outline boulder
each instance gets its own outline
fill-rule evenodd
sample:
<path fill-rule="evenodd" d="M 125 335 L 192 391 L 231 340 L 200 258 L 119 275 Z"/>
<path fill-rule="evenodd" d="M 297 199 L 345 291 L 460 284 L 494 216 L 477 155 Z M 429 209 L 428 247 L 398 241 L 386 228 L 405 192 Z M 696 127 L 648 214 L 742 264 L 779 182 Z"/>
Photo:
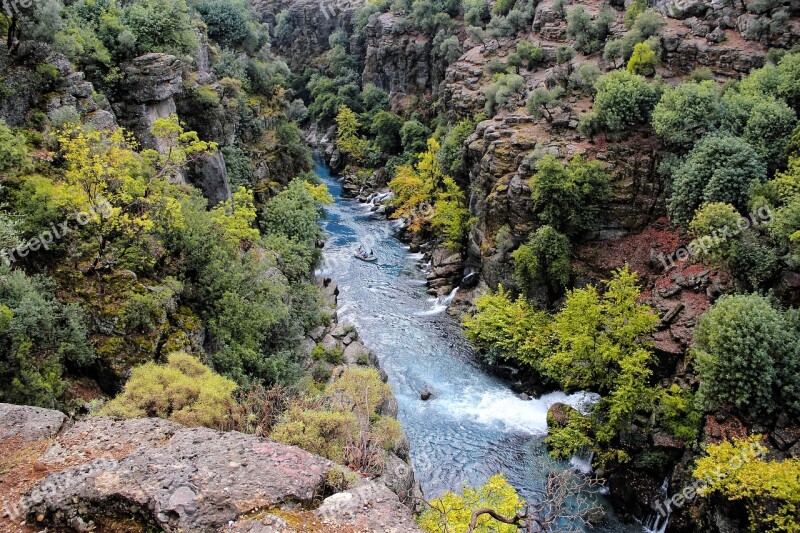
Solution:
<path fill-rule="evenodd" d="M 66 416 L 59 411 L 28 406 L 22 406 L 0 403 L 0 441 L 14 437 L 18 437 L 25 441 L 31 441 L 55 436 L 59 432 L 66 420 Z"/>
<path fill-rule="evenodd" d="M 210 205 L 213 206 L 221 202 L 228 201 L 231 197 L 231 191 L 227 176 L 227 170 L 225 162 L 220 152 L 216 152 L 202 157 L 193 165 L 189 173 L 189 181 L 196 186 L 202 191 L 204 197 L 208 199 Z"/>
<path fill-rule="evenodd" d="M 121 93 L 125 95 L 125 99 L 130 102 L 142 104 L 167 100 L 180 92 L 183 87 L 182 71 L 183 67 L 181 60 L 174 56 L 162 53 L 149 53 L 132 60 L 122 68 L 124 77 Z"/>
<path fill-rule="evenodd" d="M 381 483 L 373 481 L 365 481 L 356 487 L 347 491 L 326 498 L 315 513 L 329 529 L 326 531 L 337 531 L 335 525 L 351 527 L 356 531 L 379 531 L 383 533 L 422 533 L 408 510 L 399 500 L 397 496 Z"/>
<path fill-rule="evenodd" d="M 324 492 L 327 475 L 333 466 L 330 461 L 293 447 L 236 432 L 224 433 L 205 428 L 180 428 L 164 441 L 142 444 L 142 436 L 132 424 L 126 433 L 113 432 L 104 445 L 106 449 L 128 450 L 130 454 L 118 459 L 101 459 L 52 474 L 32 487 L 22 500 L 29 522 L 53 529 L 90 529 L 92 520 L 104 516 L 113 517 L 126 516 L 168 531 L 215 531 L 249 511 L 286 505 L 312 505 L 318 494 Z M 70 433 L 85 434 L 91 441 L 98 424 L 111 423 L 106 419 L 97 419 L 88 427 L 76 426 Z M 92 449 L 85 441 L 62 439 L 59 444 L 71 454 L 70 448 Z M 155 424 L 145 440 L 165 428 L 159 424 Z"/>

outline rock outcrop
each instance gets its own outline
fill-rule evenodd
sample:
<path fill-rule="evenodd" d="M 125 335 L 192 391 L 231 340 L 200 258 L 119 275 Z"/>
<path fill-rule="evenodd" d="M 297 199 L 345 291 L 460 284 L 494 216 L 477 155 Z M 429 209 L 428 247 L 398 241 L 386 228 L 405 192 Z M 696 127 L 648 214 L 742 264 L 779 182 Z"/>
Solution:
<path fill-rule="evenodd" d="M 305 524 L 322 524 L 322 531 L 418 531 L 410 511 L 401 504 L 396 494 L 380 482 L 362 481 L 350 490 L 333 495 L 327 481 L 334 463 L 294 447 L 235 432 L 226 433 L 204 428 L 188 428 L 160 419 L 115 420 L 106 418 L 93 418 L 79 422 L 53 439 L 65 417 L 60 412 L 0 404 L 0 427 L 13 422 L 15 431 L 0 433 L 0 447 L 13 456 L 35 441 L 46 444 L 39 456 L 24 455 L 41 474 L 26 485 L 15 485 L 16 494 L 3 493 L 8 508 L 0 521 L 0 528 L 18 527 L 24 531 L 47 527 L 59 531 L 88 531 L 98 527 L 114 530 L 115 526 L 127 521 L 167 531 L 295 531 L 281 526 L 282 516 L 295 515 Z M 16 461 L 15 470 L 28 466 Z M 279 527 L 271 529 L 264 522 L 271 522 Z"/>

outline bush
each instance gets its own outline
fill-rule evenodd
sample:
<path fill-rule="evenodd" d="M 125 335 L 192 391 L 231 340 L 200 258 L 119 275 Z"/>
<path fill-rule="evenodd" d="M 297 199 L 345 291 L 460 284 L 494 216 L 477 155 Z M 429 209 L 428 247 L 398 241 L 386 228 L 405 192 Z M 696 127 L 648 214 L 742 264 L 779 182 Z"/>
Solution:
<path fill-rule="evenodd" d="M 602 9 L 595 20 L 585 11 L 584 7 L 579 5 L 574 7 L 567 12 L 567 36 L 575 39 L 575 48 L 588 54 L 592 54 L 601 48 L 603 42 L 610 31 L 610 27 L 615 18 L 613 12 L 607 9 Z"/>
<path fill-rule="evenodd" d="M 702 424 L 703 412 L 695 404 L 695 397 L 691 390 L 681 388 L 677 384 L 673 384 L 669 388 L 660 390 L 656 402 L 656 417 L 658 424 L 674 437 L 680 439 L 689 445 L 695 442 Z"/>
<path fill-rule="evenodd" d="M 658 59 L 656 54 L 647 42 L 643 42 L 635 45 L 630 59 L 627 65 L 627 70 L 632 73 L 637 74 L 641 74 L 646 76 L 653 75 L 658 64 Z"/>
<path fill-rule="evenodd" d="M 672 193 L 668 203 L 671 217 L 677 224 L 687 224 L 694 216 L 696 210 L 704 204 L 714 202 L 728 203 L 740 210 L 746 208 L 751 186 L 766 181 L 766 169 L 755 150 L 747 143 L 740 138 L 729 135 L 716 135 L 712 134 L 700 141 L 690 153 L 685 161 L 674 174 L 672 186 Z"/>
<path fill-rule="evenodd" d="M 657 101 L 658 95 L 656 88 L 649 84 L 642 76 L 623 70 L 616 70 L 599 78 L 595 84 L 596 94 L 593 110 L 597 117 L 598 125 L 603 129 L 610 132 L 622 132 L 631 127 L 648 121 L 652 110 Z"/>
<path fill-rule="evenodd" d="M 533 309 L 522 295 L 514 301 L 501 285 L 496 292 L 482 295 L 475 301 L 476 309 L 475 315 L 466 315 L 462 323 L 466 336 L 482 353 L 490 364 L 500 360 L 517 360 L 532 366 L 538 365 L 539 352 L 531 349 L 530 337 L 543 330 L 547 323 L 546 315 Z"/>
<path fill-rule="evenodd" d="M 601 163 L 597 161 L 588 161 L 581 156 L 576 156 L 566 165 L 548 153 L 536 164 L 536 173 L 530 181 L 534 212 L 542 223 L 551 226 L 556 230 L 569 236 L 583 235 L 599 226 L 603 207 L 610 197 L 610 177 Z"/>
<path fill-rule="evenodd" d="M 730 404 L 749 416 L 757 417 L 787 409 L 797 412 L 800 405 L 800 382 L 796 373 L 800 364 L 800 335 L 790 327 L 787 315 L 774 308 L 766 298 L 758 295 L 736 295 L 724 297 L 702 316 L 695 334 L 693 356 L 701 384 L 698 394 L 705 407 L 710 408 Z"/>
<path fill-rule="evenodd" d="M 168 355 L 166 365 L 147 363 L 134 369 L 122 393 L 104 406 L 97 414 L 103 416 L 130 418 L 153 417 L 165 418 L 187 426 L 204 426 L 214 428 L 222 427 L 230 411 L 237 406 L 232 395 L 237 386 L 233 381 L 216 374 L 192 356 L 181 352 Z"/>
<path fill-rule="evenodd" d="M 465 175 L 467 171 L 463 155 L 464 149 L 464 144 L 468 137 L 474 132 L 476 127 L 482 116 L 472 119 L 465 119 L 459 122 L 453 127 L 449 129 L 442 142 L 441 149 L 439 153 L 439 161 L 441 166 L 444 171 L 457 178 Z"/>
<path fill-rule="evenodd" d="M 569 282 L 571 269 L 570 260 L 571 246 L 568 238 L 549 226 L 542 226 L 529 239 L 527 243 L 514 252 L 515 273 L 514 278 L 519 287 L 530 296 L 536 286 L 545 286 L 551 295 L 559 295 L 565 288 Z"/>
<path fill-rule="evenodd" d="M 718 240 L 717 236 L 732 235 L 738 232 L 738 224 L 741 217 L 735 207 L 729 204 L 717 202 L 713 202 L 703 206 L 697 210 L 695 216 L 689 225 L 690 230 L 699 246 L 703 257 L 713 260 L 727 260 L 734 245 L 734 238 L 722 238 Z"/>
<path fill-rule="evenodd" d="M 530 95 L 527 102 L 527 109 L 530 114 L 536 118 L 540 118 L 544 117 L 548 122 L 552 122 L 553 118 L 552 114 L 552 110 L 562 105 L 561 98 L 566 94 L 562 87 L 558 86 L 550 90 L 543 87 L 536 88 Z"/>
<path fill-rule="evenodd" d="M 0 379 L 5 384 L 0 391 L 0 401 L 55 408 L 66 386 L 62 379 L 65 364 L 78 368 L 91 364 L 94 359 L 94 353 L 86 338 L 87 330 L 83 314 L 77 306 L 60 304 L 53 296 L 53 285 L 46 277 L 27 277 L 23 272 L 0 265 L 0 372 Z"/>
<path fill-rule="evenodd" d="M 400 154 L 402 147 L 402 141 L 400 132 L 404 124 L 403 118 L 391 112 L 383 111 L 379 111 L 374 117 L 371 126 L 370 131 L 374 138 L 374 142 L 377 148 L 384 153 L 392 155 Z"/>
<path fill-rule="evenodd" d="M 707 455 L 696 462 L 692 476 L 702 483 L 701 496 L 708 497 L 718 494 L 732 502 L 741 502 L 746 508 L 751 531 L 770 533 L 797 531 L 800 527 L 800 517 L 797 510 L 800 505 L 800 459 L 789 459 L 782 461 L 768 461 L 764 459 L 767 449 L 759 442 L 764 438 L 760 435 L 754 435 L 745 439 L 737 439 L 707 446 L 705 451 Z"/>
<path fill-rule="evenodd" d="M 496 112 L 498 107 L 503 107 L 515 96 L 522 96 L 525 86 L 523 78 L 517 74 L 497 74 L 494 78 L 494 82 L 483 90 L 486 101 L 484 110 L 488 116 L 493 117 Z"/>

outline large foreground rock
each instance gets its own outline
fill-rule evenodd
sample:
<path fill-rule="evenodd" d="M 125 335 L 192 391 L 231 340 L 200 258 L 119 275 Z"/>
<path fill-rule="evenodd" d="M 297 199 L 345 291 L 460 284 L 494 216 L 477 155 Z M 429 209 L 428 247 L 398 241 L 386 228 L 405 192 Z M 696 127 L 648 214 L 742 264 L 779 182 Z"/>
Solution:
<path fill-rule="evenodd" d="M 8 511 L 0 517 L 0 530 L 42 531 L 89 531 L 129 521 L 167 532 L 254 531 L 294 531 L 317 526 L 319 531 L 417 531 L 411 512 L 401 503 L 396 494 L 380 483 L 361 481 L 369 487 L 329 496 L 328 473 L 336 466 L 331 461 L 296 448 L 251 435 L 200 428 L 189 428 L 161 419 L 117 420 L 97 417 L 82 421 L 59 433 L 66 417 L 57 411 L 0 404 L 0 445 L 12 456 L 25 457 L 26 464 L 15 460 L 10 472 L 34 471 L 26 485 L 19 484 L 16 494 L 2 494 Z M 37 454 L 21 453 L 35 448 Z"/>

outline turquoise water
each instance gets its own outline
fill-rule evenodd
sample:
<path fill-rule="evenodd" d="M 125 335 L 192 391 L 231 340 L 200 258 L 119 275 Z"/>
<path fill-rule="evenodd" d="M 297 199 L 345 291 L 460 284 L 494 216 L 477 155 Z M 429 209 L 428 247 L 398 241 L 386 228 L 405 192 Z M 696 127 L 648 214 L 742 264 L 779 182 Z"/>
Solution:
<path fill-rule="evenodd" d="M 565 402 L 576 406 L 587 399 L 582 395 L 550 394 L 538 400 L 523 401 L 501 380 L 485 373 L 473 359 L 474 355 L 455 320 L 444 313 L 446 301 L 433 299 L 426 294 L 424 273 L 418 268 L 421 256 L 412 254 L 396 237 L 396 224 L 370 212 L 370 206 L 341 197 L 341 184 L 321 161 L 317 160 L 316 173 L 328 186 L 336 201 L 328 210 L 323 226 L 328 234 L 323 262 L 318 274 L 333 277 L 340 285 L 339 321 L 355 324 L 365 344 L 377 354 L 399 403 L 399 418 L 410 440 L 413 466 L 427 499 L 449 490 L 460 490 L 465 484 L 481 485 L 494 473 L 502 472 L 524 497 L 533 498 L 548 470 L 570 466 L 550 461 L 542 443 L 546 434 L 546 412 L 553 402 Z M 364 263 L 351 255 L 360 243 L 373 248 L 378 257 L 377 263 Z M 426 387 L 433 393 L 433 399 L 422 402 L 419 393 Z M 616 526 L 603 531 L 622 531 Z"/>

